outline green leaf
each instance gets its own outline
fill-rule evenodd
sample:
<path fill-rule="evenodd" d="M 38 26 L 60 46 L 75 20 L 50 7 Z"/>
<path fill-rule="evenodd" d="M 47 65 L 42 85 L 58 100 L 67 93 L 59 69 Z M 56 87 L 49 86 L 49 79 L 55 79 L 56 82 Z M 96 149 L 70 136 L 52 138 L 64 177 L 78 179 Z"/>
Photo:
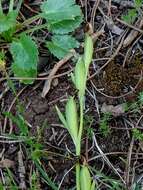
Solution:
<path fill-rule="evenodd" d="M 140 130 L 139 132 L 139 129 L 135 128 L 132 130 L 133 136 L 136 140 L 138 140 L 143 141 L 143 134 Z"/>
<path fill-rule="evenodd" d="M 91 185 L 91 189 L 89 190 L 95 190 L 95 184 L 96 186 L 95 181 L 93 181 Z"/>
<path fill-rule="evenodd" d="M 143 105 L 143 91 L 141 91 L 138 96 L 139 101 L 140 105 Z"/>
<path fill-rule="evenodd" d="M 81 190 L 91 190 L 91 178 L 89 170 L 87 166 L 82 166 L 80 173 L 80 180 L 81 186 Z"/>
<path fill-rule="evenodd" d="M 54 37 L 53 35 L 52 41 L 47 42 L 46 44 L 51 53 L 53 53 L 56 57 L 60 59 L 67 55 L 70 50 L 74 48 L 77 48 L 79 45 L 79 43 L 75 40 L 76 39 L 68 35 L 62 35 L 64 36 L 59 35 L 55 35 Z"/>
<path fill-rule="evenodd" d="M 66 107 L 66 112 L 65 110 L 66 116 L 66 120 L 68 127 L 69 132 L 73 140 L 75 145 L 77 144 L 78 130 L 78 116 L 76 103 L 73 97 L 70 97 L 67 102 Z"/>
<path fill-rule="evenodd" d="M 58 187 L 56 185 L 51 179 L 48 175 L 44 168 L 43 169 L 42 165 L 38 159 L 36 160 L 34 160 L 34 162 L 36 166 L 36 167 L 42 176 L 42 177 L 46 183 L 50 186 L 52 190 L 58 190 Z"/>
<path fill-rule="evenodd" d="M 22 115 L 19 114 L 15 116 L 11 113 L 9 112 L 5 112 L 4 114 L 14 122 L 12 123 L 15 123 L 20 130 L 21 137 L 22 135 L 27 136 L 28 134 L 28 127 L 25 121 L 25 120 Z"/>
<path fill-rule="evenodd" d="M 79 26 L 82 21 L 82 16 L 79 16 L 77 17 L 73 20 L 65 20 L 58 22 L 54 22 L 49 24 L 49 30 L 56 34 L 66 34 L 73 31 Z"/>
<path fill-rule="evenodd" d="M 48 29 L 55 33 L 57 33 L 64 34 L 72 31 L 79 26 L 79 25 L 82 21 L 82 14 L 80 8 L 80 6 L 76 5 L 74 0 L 49 0 L 45 2 L 44 2 L 41 7 L 43 17 L 48 21 Z"/>
<path fill-rule="evenodd" d="M 12 42 L 11 47 L 10 45 L 10 50 L 13 57 L 14 62 L 12 64 L 12 71 L 13 71 L 15 76 L 18 77 L 24 78 L 35 77 L 37 76 L 37 69 L 38 55 L 38 51 L 37 47 L 35 43 L 30 37 L 23 34 L 18 41 L 16 41 Z M 34 80 L 32 79 L 27 80 L 21 79 L 21 82 L 26 84 L 30 84 L 33 83 Z"/>
<path fill-rule="evenodd" d="M 64 116 L 57 106 L 56 105 L 56 110 L 59 118 L 60 120 L 63 124 L 65 128 L 68 128 L 68 126 Z"/>
<path fill-rule="evenodd" d="M 16 27 L 12 27 L 14 28 L 11 28 L 7 31 L 3 32 L 1 35 L 4 39 L 5 41 L 11 43 L 13 39 L 13 34 L 15 33 L 16 29 Z"/>
<path fill-rule="evenodd" d="M 84 96 L 86 87 L 86 75 L 84 62 L 82 58 L 83 57 L 79 57 L 78 62 L 76 63 L 74 75 L 75 79 L 75 85 L 76 87 L 79 91 L 79 97 L 80 97 Z"/>
<path fill-rule="evenodd" d="M 15 27 L 16 23 L 17 12 L 15 11 L 11 11 L 13 12 L 10 12 L 6 15 L 2 13 L 0 13 L 0 33 L 7 31 L 10 29 Z"/>
<path fill-rule="evenodd" d="M 143 2 L 143 0 L 135 0 L 135 8 L 138 9 L 142 6 Z"/>
<path fill-rule="evenodd" d="M 86 72 L 87 75 L 88 72 L 90 63 L 92 62 L 93 50 L 93 42 L 92 37 L 88 34 L 85 35 L 84 50 L 84 60 Z"/>
<path fill-rule="evenodd" d="M 45 18 L 49 21 L 53 21 L 56 20 L 54 21 L 71 20 L 75 20 L 73 19 L 77 16 L 80 16 L 81 13 L 80 8 L 77 4 L 76 6 L 74 0 L 47 0 L 49 1 L 45 1 L 42 5 L 41 8 L 44 13 Z"/>
<path fill-rule="evenodd" d="M 126 22 L 130 24 L 132 24 L 135 20 L 137 16 L 137 14 L 136 9 L 133 9 L 129 10 L 127 14 L 122 16 L 122 19 Z"/>

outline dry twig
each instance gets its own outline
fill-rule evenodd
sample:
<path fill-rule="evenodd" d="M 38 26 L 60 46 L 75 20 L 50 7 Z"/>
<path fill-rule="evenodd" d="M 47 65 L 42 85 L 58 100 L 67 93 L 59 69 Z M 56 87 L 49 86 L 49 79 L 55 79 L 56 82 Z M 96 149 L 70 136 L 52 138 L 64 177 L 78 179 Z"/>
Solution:
<path fill-rule="evenodd" d="M 98 1 L 95 1 L 94 6 L 92 10 L 91 17 L 91 21 L 90 21 L 92 25 L 93 30 L 94 32 L 94 20 L 98 6 L 99 6 L 100 0 L 96 0 Z"/>
<path fill-rule="evenodd" d="M 91 79 L 96 75 L 108 65 L 118 54 L 123 44 L 125 36 L 126 33 L 125 33 L 122 38 L 120 43 L 119 44 L 119 45 L 116 50 L 108 61 L 102 66 L 92 75 L 87 79 L 90 80 Z"/>
<path fill-rule="evenodd" d="M 142 29 L 143 25 L 143 19 L 140 20 L 140 19 L 136 22 L 135 26 L 138 26 L 136 27 L 138 28 L 134 27 L 134 30 L 131 31 L 124 41 L 123 46 L 124 47 L 126 47 L 130 45 L 135 39 L 135 37 L 136 39 L 140 31 L 143 35 L 143 30 L 139 30 Z"/>
<path fill-rule="evenodd" d="M 132 153 L 134 142 L 134 138 L 132 138 L 129 149 L 127 160 L 126 170 L 125 174 L 125 178 L 127 190 L 131 189 L 129 188 L 130 186 L 130 175 L 131 167 L 130 169 L 131 161 Z"/>
<path fill-rule="evenodd" d="M 48 78 L 45 83 L 44 86 L 42 93 L 42 95 L 40 96 L 45 97 L 46 96 L 50 89 L 53 78 L 53 77 L 57 72 L 61 66 L 62 66 L 75 55 L 75 51 L 73 49 L 73 52 L 71 52 L 65 57 L 57 63 L 55 64 L 53 69 L 51 71 L 48 77 Z"/>
<path fill-rule="evenodd" d="M 100 148 L 97 142 L 97 140 L 94 134 L 93 137 L 95 145 L 98 150 L 100 154 L 107 164 L 119 177 L 123 183 L 124 185 L 125 183 L 125 182 L 121 175 L 119 173 L 113 165 L 109 160 L 107 157 Z"/>
<path fill-rule="evenodd" d="M 22 151 L 21 149 L 18 153 L 18 162 L 19 166 L 18 170 L 19 172 L 20 184 L 19 185 L 20 189 L 25 190 L 26 190 L 25 175 L 26 173 L 24 164 L 22 156 Z"/>

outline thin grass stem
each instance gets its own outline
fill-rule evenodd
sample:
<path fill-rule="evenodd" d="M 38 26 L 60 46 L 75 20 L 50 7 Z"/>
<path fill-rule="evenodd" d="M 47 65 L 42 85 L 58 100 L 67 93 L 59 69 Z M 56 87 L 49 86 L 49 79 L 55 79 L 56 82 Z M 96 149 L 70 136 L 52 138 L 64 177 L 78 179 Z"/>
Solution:
<path fill-rule="evenodd" d="M 40 25 L 38 26 L 34 26 L 34 27 L 23 32 L 23 33 L 27 33 L 25 34 L 33 32 L 37 30 L 43 29 L 47 27 L 47 23 L 45 24 Z"/>
<path fill-rule="evenodd" d="M 76 155 L 79 156 L 80 156 L 81 150 L 81 140 L 83 129 L 83 104 L 84 96 L 82 96 L 82 98 L 81 96 L 79 100 L 80 106 L 80 123 L 78 137 L 78 141 L 76 149 Z"/>
<path fill-rule="evenodd" d="M 19 0 L 16 10 L 17 12 L 17 16 L 19 12 L 22 4 L 23 2 L 23 0 Z"/>
<path fill-rule="evenodd" d="M 36 20 L 40 19 L 41 17 L 42 19 L 42 15 L 41 14 L 37 14 L 39 15 L 36 15 L 24 21 L 21 25 L 24 26 L 28 25 L 35 21 Z"/>

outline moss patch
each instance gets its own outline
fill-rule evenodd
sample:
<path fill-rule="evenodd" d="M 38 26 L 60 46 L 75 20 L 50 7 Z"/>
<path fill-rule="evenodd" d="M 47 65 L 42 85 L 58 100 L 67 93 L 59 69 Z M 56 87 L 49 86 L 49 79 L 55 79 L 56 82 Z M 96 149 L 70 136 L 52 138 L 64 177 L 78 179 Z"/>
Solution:
<path fill-rule="evenodd" d="M 102 77 L 101 80 L 102 87 L 104 88 L 104 92 L 108 94 L 108 95 L 117 96 L 125 93 L 129 91 L 136 86 L 141 74 L 141 70 L 143 69 L 142 59 L 141 56 L 137 55 L 134 57 L 133 57 L 131 61 L 129 59 L 125 65 L 125 67 L 123 67 L 121 63 L 120 65 L 119 62 L 118 58 L 117 58 L 109 63 L 105 69 Z"/>

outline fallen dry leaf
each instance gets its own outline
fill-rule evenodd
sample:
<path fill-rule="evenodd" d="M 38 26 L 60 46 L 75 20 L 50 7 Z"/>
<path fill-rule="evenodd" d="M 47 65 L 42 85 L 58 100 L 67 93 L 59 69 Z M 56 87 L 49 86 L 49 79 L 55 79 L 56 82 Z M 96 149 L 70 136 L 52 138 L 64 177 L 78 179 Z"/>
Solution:
<path fill-rule="evenodd" d="M 115 24 L 112 19 L 105 19 L 105 21 L 109 30 L 113 31 L 111 32 L 117 35 L 121 35 L 124 31 L 124 30 L 120 28 L 116 25 Z"/>
<path fill-rule="evenodd" d="M 126 47 L 130 45 L 137 37 L 139 33 L 139 32 L 133 29 L 132 31 L 131 29 L 131 31 L 128 35 L 124 41 L 123 46 L 124 47 Z M 135 27 L 138 27 L 136 28 L 142 29 L 143 25 L 143 19 L 138 19 L 135 25 Z"/>
<path fill-rule="evenodd" d="M 125 113 L 125 108 L 124 104 L 120 104 L 115 106 L 111 105 L 106 105 L 108 104 L 104 103 L 101 108 L 101 112 L 106 113 L 110 112 L 112 115 L 116 117 L 117 116 L 119 116 Z"/>

